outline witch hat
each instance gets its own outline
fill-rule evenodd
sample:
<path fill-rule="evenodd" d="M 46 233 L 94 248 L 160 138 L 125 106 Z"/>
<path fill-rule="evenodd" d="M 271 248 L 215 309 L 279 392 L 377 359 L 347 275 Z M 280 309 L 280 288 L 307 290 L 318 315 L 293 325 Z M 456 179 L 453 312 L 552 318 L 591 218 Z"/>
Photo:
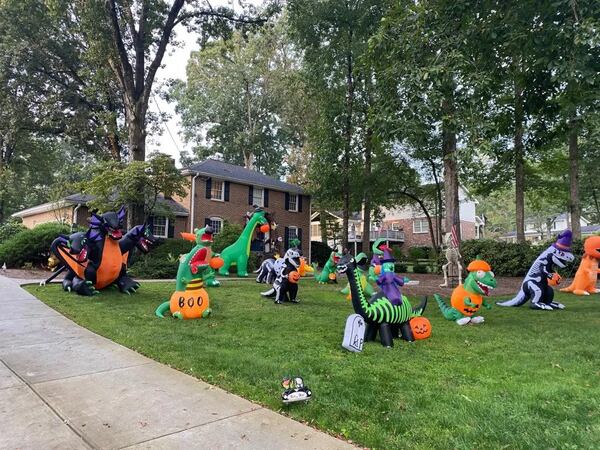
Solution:
<path fill-rule="evenodd" d="M 572 237 L 572 230 L 566 229 L 557 236 L 557 241 L 552 245 L 557 249 L 565 251 L 571 251 Z"/>

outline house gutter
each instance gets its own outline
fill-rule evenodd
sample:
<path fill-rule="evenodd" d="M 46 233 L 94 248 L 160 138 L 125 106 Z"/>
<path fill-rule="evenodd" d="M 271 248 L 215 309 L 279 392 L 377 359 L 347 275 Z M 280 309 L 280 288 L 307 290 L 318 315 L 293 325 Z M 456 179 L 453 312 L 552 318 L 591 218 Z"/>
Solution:
<path fill-rule="evenodd" d="M 195 204 L 195 190 L 196 180 L 200 173 L 196 172 L 194 176 L 192 178 L 191 197 L 190 210 L 190 232 L 194 234 L 194 226 L 195 208 L 194 210 Z"/>

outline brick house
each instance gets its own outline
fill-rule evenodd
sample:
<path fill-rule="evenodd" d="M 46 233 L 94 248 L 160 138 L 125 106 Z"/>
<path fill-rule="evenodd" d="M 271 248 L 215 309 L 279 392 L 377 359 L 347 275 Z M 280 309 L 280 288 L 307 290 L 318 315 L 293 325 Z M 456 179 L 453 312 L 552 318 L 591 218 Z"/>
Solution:
<path fill-rule="evenodd" d="M 67 196 L 55 202 L 50 202 L 32 207 L 12 214 L 12 217 L 17 217 L 22 219 L 23 225 L 29 228 L 33 228 L 37 225 L 50 222 L 57 222 L 76 225 L 83 227 L 87 227 L 90 213 L 87 203 L 94 198 L 92 196 L 79 193 Z M 171 199 L 160 197 L 157 200 L 157 205 L 163 211 L 167 210 L 170 211 L 170 217 L 156 215 L 150 218 L 153 224 L 154 233 L 157 237 L 166 238 L 171 238 L 175 236 L 175 228 L 181 228 L 183 231 L 189 211 L 183 206 Z"/>
<path fill-rule="evenodd" d="M 282 251 L 288 247 L 289 239 L 297 236 L 302 242 L 303 254 L 310 256 L 310 197 L 299 187 L 242 167 L 216 160 L 208 159 L 181 171 L 182 175 L 187 179 L 187 194 L 181 198 L 169 198 L 159 197 L 158 202 L 162 208 L 167 208 L 172 212 L 167 216 L 155 215 L 151 219 L 155 236 L 166 238 L 178 237 L 180 232 L 211 224 L 218 234 L 225 221 L 245 225 L 245 219 L 257 206 L 263 208 L 268 214 L 269 219 L 277 224 L 276 229 L 264 236 L 258 232 L 252 245 L 252 250 L 271 251 Z M 42 223 L 51 222 L 71 223 L 86 226 L 90 213 L 86 204 L 92 197 L 80 194 L 74 194 L 57 201 L 35 206 L 15 213 L 12 217 L 21 217 L 24 225 L 30 228 Z"/>
<path fill-rule="evenodd" d="M 277 224 L 276 229 L 265 236 L 258 232 L 252 246 L 254 250 L 281 251 L 287 248 L 290 239 L 297 236 L 301 240 L 303 254 L 310 255 L 310 197 L 298 186 L 287 183 L 253 170 L 216 160 L 208 159 L 183 170 L 182 175 L 188 178 L 190 187 L 186 197 L 173 199 L 190 211 L 183 229 L 174 231 L 189 231 L 209 223 L 218 232 L 226 221 L 243 225 L 248 214 L 252 212 L 255 206 L 263 208 L 268 214 L 269 219 Z"/>
<path fill-rule="evenodd" d="M 418 206 L 409 205 L 398 208 L 382 208 L 383 217 L 378 220 L 372 220 L 370 234 L 371 242 L 378 238 L 386 238 L 391 246 L 401 246 L 406 251 L 413 246 L 432 246 L 427 218 Z M 482 238 L 485 224 L 484 219 L 476 215 L 477 200 L 471 197 L 465 188 L 459 187 L 459 200 L 461 223 L 461 232 L 462 240 L 477 239 Z M 361 212 L 351 213 L 349 224 L 349 245 L 356 251 L 363 251 L 360 242 L 362 240 L 363 224 Z M 312 235 L 315 240 L 320 239 L 321 233 L 318 213 L 313 213 L 312 230 Z M 334 217 L 341 226 L 342 221 L 341 214 L 334 212 L 327 212 L 330 217 Z M 328 240 L 330 245 L 334 244 L 333 240 Z M 435 224 L 435 216 L 431 217 Z"/>

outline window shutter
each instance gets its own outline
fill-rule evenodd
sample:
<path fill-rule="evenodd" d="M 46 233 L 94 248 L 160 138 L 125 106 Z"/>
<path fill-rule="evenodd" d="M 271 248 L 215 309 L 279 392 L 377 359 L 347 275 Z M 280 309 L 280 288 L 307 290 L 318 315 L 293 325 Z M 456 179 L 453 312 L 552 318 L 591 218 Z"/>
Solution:
<path fill-rule="evenodd" d="M 253 186 L 249 186 L 248 197 L 248 203 L 249 205 L 253 205 Z"/>
<path fill-rule="evenodd" d="M 167 237 L 170 238 L 174 238 L 174 232 L 175 218 L 171 219 L 168 219 L 168 224 Z"/>
<path fill-rule="evenodd" d="M 300 194 L 297 194 L 297 208 L 298 212 L 302 212 L 302 197 L 304 197 Z"/>
<path fill-rule="evenodd" d="M 228 181 L 224 181 L 224 201 L 229 201 L 230 199 L 230 182 Z"/>
<path fill-rule="evenodd" d="M 211 221 L 210 218 L 205 218 L 205 226 L 207 226 L 211 225 Z"/>
<path fill-rule="evenodd" d="M 285 210 L 289 210 L 289 202 L 290 198 L 289 197 L 289 193 L 286 192 L 285 195 Z"/>
<path fill-rule="evenodd" d="M 286 227 L 284 229 L 284 247 L 283 251 L 285 252 L 289 247 L 289 229 L 290 228 Z"/>
<path fill-rule="evenodd" d="M 211 197 L 212 181 L 211 177 L 206 180 L 206 193 L 205 197 L 208 199 L 212 198 Z"/>
<path fill-rule="evenodd" d="M 269 206 L 269 190 L 265 188 L 264 189 L 264 195 L 263 193 L 264 199 L 264 206 L 265 208 Z"/>

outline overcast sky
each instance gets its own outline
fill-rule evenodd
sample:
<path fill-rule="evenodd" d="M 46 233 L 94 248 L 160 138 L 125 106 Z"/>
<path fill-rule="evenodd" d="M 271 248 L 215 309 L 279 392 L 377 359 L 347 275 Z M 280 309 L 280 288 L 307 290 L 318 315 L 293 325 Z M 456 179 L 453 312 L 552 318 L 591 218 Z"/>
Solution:
<path fill-rule="evenodd" d="M 147 143 L 148 152 L 157 150 L 172 156 L 178 161 L 180 151 L 185 149 L 190 150 L 192 146 L 184 143 L 180 135 L 180 118 L 175 112 L 175 105 L 162 99 L 157 95 L 153 95 L 150 100 L 150 111 L 168 113 L 171 117 L 167 122 L 161 125 L 162 135 L 149 136 Z M 199 49 L 196 35 L 188 33 L 185 27 L 180 25 L 176 28 L 177 40 L 183 44 L 179 47 L 171 47 L 163 59 L 163 67 L 158 72 L 155 87 L 169 79 L 177 79 L 186 80 L 186 67 L 191 52 Z M 214 7 L 226 5 L 232 6 L 233 0 L 213 0 L 210 4 Z M 263 0 L 253 0 L 248 2 L 257 5 L 263 4 Z"/>

